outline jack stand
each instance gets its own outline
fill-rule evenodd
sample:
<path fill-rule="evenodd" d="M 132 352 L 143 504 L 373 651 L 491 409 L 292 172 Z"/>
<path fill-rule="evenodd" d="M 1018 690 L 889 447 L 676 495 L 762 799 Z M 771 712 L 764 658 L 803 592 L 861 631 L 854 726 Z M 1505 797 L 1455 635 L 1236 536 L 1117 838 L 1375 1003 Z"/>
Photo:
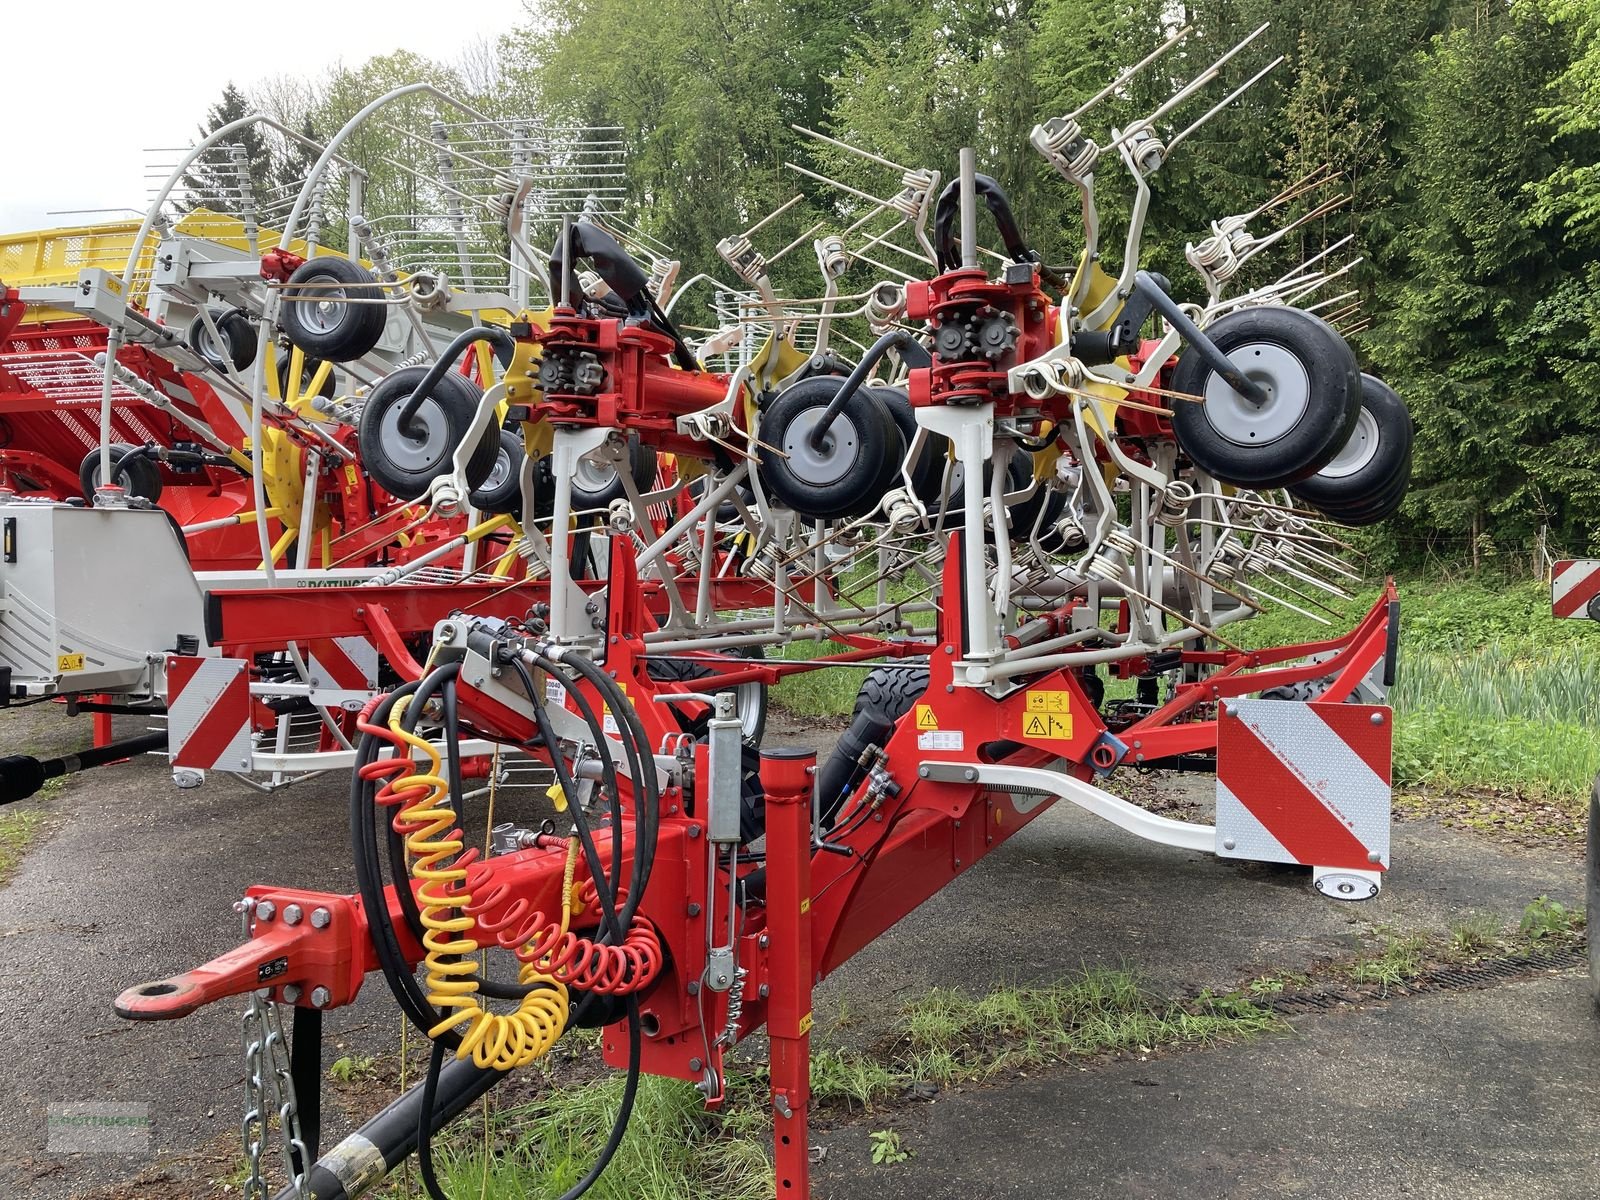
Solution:
<path fill-rule="evenodd" d="M 773 1139 L 777 1198 L 810 1196 L 808 1123 L 810 1048 L 814 973 L 812 949 L 810 879 L 812 797 L 816 762 L 815 750 L 776 749 L 762 753 L 762 775 L 767 789 L 767 892 L 771 993 L 768 1021 L 770 1082 L 774 1125 Z"/>

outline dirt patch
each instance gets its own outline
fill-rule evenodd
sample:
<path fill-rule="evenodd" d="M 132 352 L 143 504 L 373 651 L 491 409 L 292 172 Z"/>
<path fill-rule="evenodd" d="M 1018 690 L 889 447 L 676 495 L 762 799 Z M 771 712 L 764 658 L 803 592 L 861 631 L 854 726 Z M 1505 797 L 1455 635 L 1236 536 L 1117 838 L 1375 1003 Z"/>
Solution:
<path fill-rule="evenodd" d="M 1502 789 L 1469 789 L 1438 791 L 1422 788 L 1395 792 L 1392 811 L 1396 821 L 1435 819 L 1447 827 L 1483 834 L 1503 843 L 1579 856 L 1583 855 L 1586 837 L 1583 808 L 1569 802 Z"/>

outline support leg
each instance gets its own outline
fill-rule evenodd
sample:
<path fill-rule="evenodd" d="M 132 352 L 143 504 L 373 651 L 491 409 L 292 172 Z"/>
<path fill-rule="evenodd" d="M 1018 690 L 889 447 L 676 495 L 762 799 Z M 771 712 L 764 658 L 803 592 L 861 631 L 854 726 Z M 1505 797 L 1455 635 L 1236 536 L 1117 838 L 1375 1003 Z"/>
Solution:
<path fill-rule="evenodd" d="M 97 749 L 111 744 L 113 740 L 113 714 L 106 712 L 96 712 L 92 714 L 93 730 L 93 744 Z M 108 696 L 97 696 L 93 699 L 102 702 L 110 702 L 115 698 Z"/>
<path fill-rule="evenodd" d="M 767 810 L 767 902 L 770 937 L 769 968 L 772 990 L 768 1021 L 770 1081 L 774 1124 L 775 1193 L 778 1200 L 809 1200 L 808 1116 L 809 1090 L 809 1035 L 812 1024 L 813 973 L 810 911 L 811 803 L 816 754 L 811 750 L 775 749 L 762 754 Z"/>

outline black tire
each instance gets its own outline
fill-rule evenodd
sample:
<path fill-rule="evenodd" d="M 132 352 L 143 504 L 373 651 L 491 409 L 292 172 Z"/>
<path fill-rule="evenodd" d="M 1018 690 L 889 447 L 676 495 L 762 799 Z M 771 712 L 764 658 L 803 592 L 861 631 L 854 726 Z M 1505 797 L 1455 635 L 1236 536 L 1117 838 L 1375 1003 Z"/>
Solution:
<path fill-rule="evenodd" d="M 732 688 L 718 690 L 736 692 L 743 739 L 747 746 L 759 747 L 764 737 L 768 714 L 768 687 L 762 683 L 735 684 Z M 679 682 L 690 682 L 712 676 L 713 668 L 689 658 L 674 659 L 651 659 L 647 661 L 647 672 L 652 679 Z M 760 660 L 765 658 L 764 647 L 743 647 L 732 652 L 737 657 Z M 704 736 L 703 720 L 692 731 L 698 736 Z"/>
<path fill-rule="evenodd" d="M 1041 506 L 1050 505 L 1053 511 L 1047 525 L 1051 523 L 1065 506 L 1065 497 L 1041 486 L 1033 495 L 1013 506 L 1009 512 L 1012 540 L 1024 540 L 1031 529 Z M 952 529 L 962 527 L 965 515 L 965 479 L 961 463 L 953 465 L 951 490 L 946 505 L 946 513 L 943 528 Z M 1016 492 L 1028 487 L 1033 475 L 1033 457 L 1019 448 L 1015 450 L 1007 469 L 1006 492 Z M 992 480 L 992 468 L 986 463 L 984 475 L 984 494 L 987 498 Z M 933 504 L 937 504 L 942 479 L 935 484 Z"/>
<path fill-rule="evenodd" d="M 852 720 L 867 711 L 889 722 L 899 721 L 927 691 L 930 675 L 927 665 L 905 664 L 875 667 L 865 678 L 860 688 L 852 710 Z"/>
<path fill-rule="evenodd" d="M 1358 506 L 1390 491 L 1395 479 L 1407 474 L 1413 440 L 1412 422 L 1404 403 L 1392 389 L 1374 376 L 1362 373 L 1360 406 L 1356 426 L 1347 442 L 1321 471 L 1289 488 L 1295 496 L 1316 507 L 1329 510 Z"/>
<path fill-rule="evenodd" d="M 779 502 L 808 520 L 830 520 L 862 516 L 872 511 L 887 492 L 904 459 L 905 449 L 899 428 L 885 403 L 863 388 L 850 395 L 830 427 L 821 451 L 810 447 L 810 435 L 843 383 L 838 377 L 816 376 L 798 382 L 779 395 L 760 417 L 760 439 L 790 455 L 763 454 L 759 470 L 768 489 Z"/>
<path fill-rule="evenodd" d="M 1349 440 L 1360 410 L 1361 382 L 1356 357 L 1342 338 L 1326 323 L 1298 309 L 1276 306 L 1247 309 L 1219 318 L 1205 332 L 1246 375 L 1269 389 L 1269 400 L 1258 407 L 1234 391 L 1191 346 L 1185 350 L 1174 369 L 1171 386 L 1177 391 L 1206 397 L 1206 403 L 1177 402 L 1174 407 L 1173 426 L 1179 444 L 1196 465 L 1223 482 L 1242 487 L 1275 488 L 1297 483 L 1319 472 Z"/>
<path fill-rule="evenodd" d="M 707 494 L 708 487 L 714 490 L 715 482 L 710 474 L 691 479 L 686 486 L 687 495 L 696 503 Z M 731 496 L 718 505 L 714 519 L 719 523 L 729 523 L 741 520 L 739 509 Z M 745 483 L 736 484 L 733 493 L 745 504 L 746 509 L 752 509 L 755 504 L 754 491 Z"/>
<path fill-rule="evenodd" d="M 1600 1013 L 1600 937 L 1593 927 L 1600 910 L 1600 779 L 1597 780 L 1590 797 L 1587 834 L 1586 875 L 1586 909 L 1588 924 L 1588 957 L 1591 1000 Z"/>
<path fill-rule="evenodd" d="M 471 492 L 470 501 L 473 507 L 481 512 L 511 515 L 521 520 L 523 503 L 520 483 L 522 466 L 526 457 L 522 437 L 502 428 L 498 433 L 495 461 L 490 473 L 481 486 Z"/>
<path fill-rule="evenodd" d="M 949 446 L 949 438 L 929 431 L 922 453 L 910 473 L 913 494 L 925 505 L 938 504 Z M 899 430 L 908 453 L 919 428 L 908 396 L 904 388 L 867 388 L 884 403 Z M 898 477 L 899 467 L 898 463 L 895 470 Z"/>
<path fill-rule="evenodd" d="M 1011 534 L 1013 542 L 1026 544 L 1037 523 L 1039 528 L 1041 546 L 1053 551 L 1060 548 L 1059 539 L 1052 528 L 1065 510 L 1067 498 L 1064 493 L 1051 487 L 1047 478 L 1040 481 L 1030 497 L 1013 505 L 1010 510 Z M 1035 473 L 1033 455 L 1018 448 L 1013 458 L 1009 475 L 1012 491 L 1021 490 L 1032 481 Z"/>
<path fill-rule="evenodd" d="M 1371 525 L 1386 519 L 1398 511 L 1407 493 L 1412 469 L 1411 457 L 1408 455 L 1400 470 L 1383 491 L 1371 497 L 1342 506 L 1327 506 L 1321 509 L 1329 517 L 1343 524 L 1355 527 Z"/>
<path fill-rule="evenodd" d="M 283 348 L 277 355 L 277 374 L 279 386 L 279 397 L 286 400 L 289 394 L 289 379 L 291 352 Z M 306 394 L 305 389 L 313 379 L 323 360 L 304 356 L 299 386 L 302 399 Z M 330 400 L 336 393 L 336 373 L 331 368 L 317 394 Z"/>
<path fill-rule="evenodd" d="M 603 512 L 615 501 L 626 498 L 626 490 L 614 466 L 581 459 L 573 476 L 571 505 L 574 512 L 599 509 Z M 654 489 L 658 458 L 654 448 L 641 444 L 638 433 L 630 432 L 628 436 L 629 469 L 636 489 L 642 493 Z"/>
<path fill-rule="evenodd" d="M 258 341 L 255 327 L 240 309 L 208 306 L 207 310 L 223 343 L 219 347 L 206 326 L 203 314 L 197 314 L 188 327 L 185 339 L 191 349 L 216 371 L 226 374 L 229 369 L 242 372 L 254 363 Z"/>
<path fill-rule="evenodd" d="M 135 458 L 128 457 L 137 448 L 126 444 L 113 444 L 110 448 L 114 483 L 124 488 L 130 497 L 139 497 L 154 503 L 158 501 L 162 493 L 162 482 L 157 464 L 141 451 Z M 101 453 L 97 448 L 90 451 L 80 463 L 79 477 L 85 499 L 92 505 L 95 491 L 101 480 Z"/>
<path fill-rule="evenodd" d="M 360 264 L 347 259 L 329 256 L 309 259 L 291 275 L 284 290 L 278 321 L 286 337 L 307 354 L 334 362 L 346 362 L 358 359 L 376 347 L 384 331 L 387 311 L 382 290 L 375 276 Z"/>
<path fill-rule="evenodd" d="M 415 500 L 426 494 L 433 480 L 450 470 L 454 451 L 468 432 L 482 394 L 475 384 L 455 372 L 446 372 L 418 408 L 414 418 L 415 430 L 401 430 L 399 423 L 400 412 L 430 367 L 413 365 L 393 372 L 372 388 L 363 407 L 358 428 L 358 448 L 364 469 L 379 485 L 401 500 Z M 486 427 L 466 466 L 468 488 L 480 488 L 492 473 L 500 445 L 496 426 Z"/>

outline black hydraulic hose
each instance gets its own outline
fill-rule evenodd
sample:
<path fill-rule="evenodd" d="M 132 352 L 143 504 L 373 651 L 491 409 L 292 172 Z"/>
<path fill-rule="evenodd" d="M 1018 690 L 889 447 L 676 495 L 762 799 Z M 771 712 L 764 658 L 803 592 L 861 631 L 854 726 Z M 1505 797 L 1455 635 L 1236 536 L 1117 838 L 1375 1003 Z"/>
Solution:
<path fill-rule="evenodd" d="M 424 400 L 428 398 L 437 384 L 454 365 L 457 359 L 472 345 L 480 340 L 489 342 L 502 366 L 509 364 L 515 349 L 515 341 L 506 329 L 479 324 L 466 330 L 454 338 L 425 374 L 399 411 L 398 426 L 404 433 L 414 434 L 410 424 Z"/>
<path fill-rule="evenodd" d="M 465 794 L 459 738 L 456 734 L 459 718 L 459 704 L 453 677 L 443 689 L 442 727 L 445 732 L 447 777 L 452 804 L 456 809 L 458 822 L 462 817 L 460 805 L 464 804 Z"/>
<path fill-rule="evenodd" d="M 598 666 L 581 655 L 561 660 L 580 674 L 602 694 L 621 728 L 626 727 L 631 735 L 621 740 L 629 756 L 636 792 L 634 808 L 639 831 L 635 859 L 635 887 L 629 902 L 630 912 L 644 892 L 652 869 L 659 828 L 660 800 L 649 736 L 631 702 L 614 679 Z M 643 792 L 642 802 L 638 793 Z"/>
<path fill-rule="evenodd" d="M 885 333 L 870 347 L 830 401 L 808 439 L 813 450 L 822 451 L 829 430 L 833 422 L 876 365 L 889 350 L 898 346 L 904 353 L 914 347 L 923 359 L 913 365 L 926 366 L 932 360 L 910 330 L 896 328 Z"/>
<path fill-rule="evenodd" d="M 354 1200 L 397 1167 L 415 1150 L 418 1119 L 424 1085 L 419 1082 L 368 1120 L 313 1165 L 304 1183 L 304 1195 L 323 1200 Z M 431 1124 L 434 1133 L 458 1117 L 494 1085 L 505 1079 L 509 1073 L 478 1067 L 469 1059 L 449 1061 L 440 1073 Z M 292 1184 L 279 1191 L 274 1200 L 301 1200 Z M 373 1156 L 382 1163 L 376 1179 L 371 1173 L 378 1165 Z"/>
<path fill-rule="evenodd" d="M 654 297 L 650 295 L 648 302 L 652 323 L 665 334 L 673 339 L 674 345 L 673 354 L 674 360 L 681 369 L 692 372 L 699 372 L 702 368 L 698 360 L 683 339 L 677 328 L 657 302 Z"/>
<path fill-rule="evenodd" d="M 425 1189 L 431 1200 L 450 1200 L 438 1181 L 434 1166 L 432 1150 L 433 1117 L 441 1072 L 445 1062 L 446 1050 L 442 1042 L 436 1040 L 433 1044 L 425 1077 L 421 1102 L 419 1107 L 416 1140 L 416 1153 L 419 1173 Z"/>
<path fill-rule="evenodd" d="M 1038 255 L 1027 246 L 1002 187 L 993 177 L 979 173 L 974 176 L 974 193 L 983 198 L 994 220 L 1007 253 L 1014 262 L 1037 263 Z M 961 265 L 953 229 L 959 209 L 960 179 L 953 179 L 946 186 L 936 203 L 934 238 L 938 269 L 942 272 L 953 270 Z"/>
<path fill-rule="evenodd" d="M 1207 364 L 1237 392 L 1258 405 L 1267 403 L 1269 397 L 1261 386 L 1246 376 L 1226 355 L 1189 317 L 1149 272 L 1140 270 L 1136 275 L 1134 287 L 1201 356 Z"/>
<path fill-rule="evenodd" d="M 519 659 L 513 659 L 512 665 L 533 706 L 539 733 L 560 786 L 569 798 L 568 811 L 591 871 L 601 912 L 600 941 L 612 938 L 620 945 L 626 931 L 625 927 L 618 924 L 615 901 L 616 881 L 605 869 L 578 797 L 576 783 L 567 766 L 556 734 L 530 675 Z M 612 860 L 620 858 L 620 829 L 613 828 Z M 591 733 L 598 732 L 600 743 L 604 742 L 603 725 L 591 724 Z M 591 708 L 584 716 L 586 721 L 593 719 Z"/>

